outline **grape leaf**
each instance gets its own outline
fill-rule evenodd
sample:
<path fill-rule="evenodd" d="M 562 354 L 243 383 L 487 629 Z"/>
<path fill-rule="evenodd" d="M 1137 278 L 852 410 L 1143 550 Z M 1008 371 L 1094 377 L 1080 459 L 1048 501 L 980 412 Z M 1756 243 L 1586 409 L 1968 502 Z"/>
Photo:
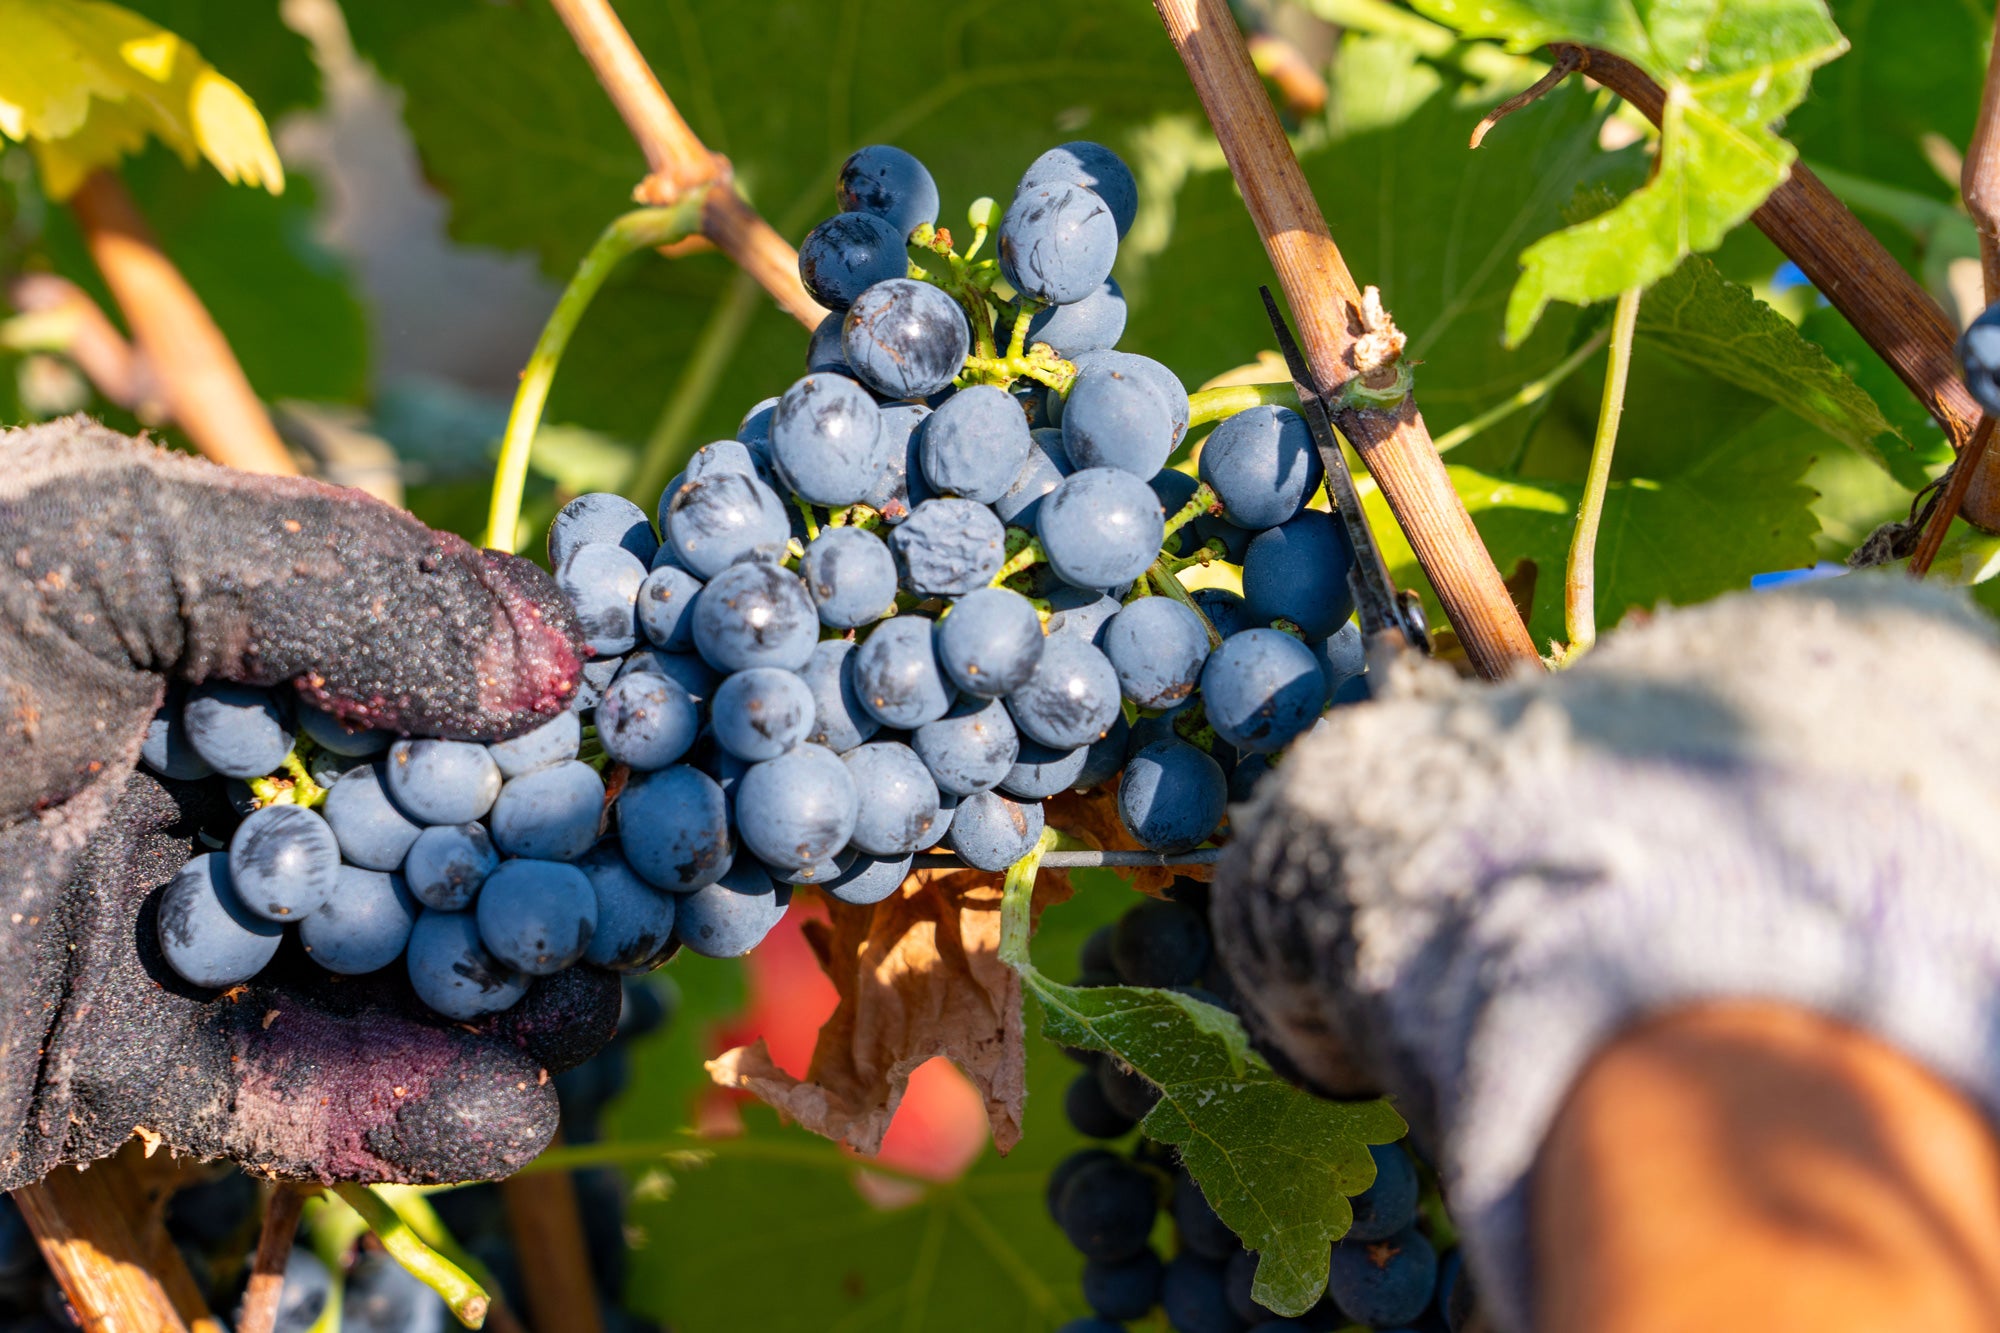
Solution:
<path fill-rule="evenodd" d="M 1031 1015 L 1026 1054 L 1030 1088 L 1023 1141 L 1008 1157 L 986 1152 L 957 1180 L 935 1183 L 875 1172 L 865 1195 L 855 1185 L 866 1163 L 753 1104 L 745 1110 L 741 1138 L 679 1144 L 697 1151 L 664 1164 L 665 1172 L 641 1166 L 626 1222 L 637 1243 L 624 1298 L 630 1307 L 686 1333 L 820 1333 L 831 1327 L 857 1333 L 949 1328 L 957 1333 L 1039 1333 L 1085 1313 L 1078 1285 L 1082 1260 L 1051 1221 L 1043 1201 L 1049 1172 L 1066 1154 L 1091 1145 L 1067 1124 L 1061 1090 L 1077 1070 L 1050 1042 L 1037 1040 Z M 722 1015 L 733 1008 L 739 965 L 682 956 L 664 974 L 678 978 L 689 1003 L 661 1037 L 636 1049 L 633 1088 L 614 1104 L 608 1119 L 620 1148 L 659 1139 L 662 1124 L 683 1123 L 709 1035 L 690 1017 Z M 1069 974 L 1084 937 L 1136 901 L 1107 872 L 1078 872 L 1087 891 L 1044 918 L 1037 946 Z"/>
<path fill-rule="evenodd" d="M 190 165 L 203 156 L 227 179 L 282 193 L 285 175 L 261 114 L 239 86 L 218 72 L 182 37 L 125 8 L 98 0 L 0 0 L 0 30 L 8 35 L 0 50 L 0 134 L 33 147 L 46 191 L 55 199 L 65 199 L 96 168 L 115 164 L 157 137 Z"/>
<path fill-rule="evenodd" d="M 1877 443 L 1879 436 L 1897 433 L 1869 394 L 1791 323 L 1745 287 L 1726 281 L 1708 260 L 1692 255 L 1671 275 L 1648 292 L 1641 305 L 1636 329 L 1642 342 L 1786 408 L 1810 424 L 1887 467 L 1887 458 Z"/>
<path fill-rule="evenodd" d="M 1517 52 L 1558 41 L 1609 51 L 1638 65 L 1666 90 L 1654 177 L 1608 211 L 1533 243 L 1521 256 L 1522 274 L 1509 299 L 1506 326 L 1510 344 L 1525 338 L 1551 300 L 1586 305 L 1665 278 L 1688 253 L 1712 250 L 1786 178 L 1797 151 L 1768 127 L 1804 99 L 1813 69 L 1840 55 L 1847 45 L 1819 0 L 1671 0 L 1643 6 L 1617 0 L 1414 0 L 1416 9 L 1470 37 L 1499 38 Z"/>
<path fill-rule="evenodd" d="M 1178 992 L 1131 987 L 1076 988 L 1055 983 L 1031 964 L 1027 947 L 1032 862 L 1023 862 L 1008 874 L 1000 956 L 1020 973 L 1023 988 L 1040 1003 L 1044 1036 L 1063 1045 L 1106 1053 L 1160 1089 L 1161 1099 L 1140 1124 L 1145 1136 L 1178 1146 L 1183 1164 L 1215 1212 L 1259 1258 L 1252 1291 L 1257 1301 L 1280 1314 L 1301 1315 L 1325 1290 L 1329 1247 L 1353 1221 L 1348 1197 L 1372 1184 L 1375 1169 L 1366 1145 L 1393 1142 L 1408 1128 L 1385 1100 L 1341 1104 L 1320 1099 L 1283 1081 L 1253 1052 L 1235 1015 Z"/>

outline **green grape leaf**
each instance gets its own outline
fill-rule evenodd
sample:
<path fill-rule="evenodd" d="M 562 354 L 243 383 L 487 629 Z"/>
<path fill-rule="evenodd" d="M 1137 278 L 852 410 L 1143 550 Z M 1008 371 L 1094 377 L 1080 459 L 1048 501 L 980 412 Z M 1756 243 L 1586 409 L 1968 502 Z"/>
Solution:
<path fill-rule="evenodd" d="M 1789 321 L 1743 286 L 1727 281 L 1708 260 L 1692 255 L 1670 276 L 1646 293 L 1636 327 L 1642 346 L 1655 348 L 1786 408 L 1811 425 L 1887 467 L 1887 457 L 1878 446 L 1878 437 L 1897 433 L 1870 395 Z"/>
<path fill-rule="evenodd" d="M 1026 1136 L 1005 1158 L 987 1149 L 957 1180 L 933 1181 L 868 1168 L 869 1162 L 805 1131 L 783 1127 L 766 1107 L 745 1103 L 740 1136 L 705 1141 L 681 1133 L 662 1139 L 662 1127 L 690 1123 L 697 1099 L 720 1097 L 701 1068 L 715 1048 L 715 1030 L 741 1007 L 743 965 L 683 955 L 658 976 L 676 979 L 684 1002 L 671 1025 L 633 1047 L 633 1085 L 607 1111 L 607 1142 L 582 1149 L 624 1156 L 635 1184 L 625 1223 L 636 1244 L 624 1298 L 631 1308 L 685 1333 L 822 1333 L 831 1327 L 856 1333 L 945 1328 L 958 1333 L 1023 1333 L 1050 1329 L 1086 1313 L 1080 1293 L 1081 1258 L 1051 1220 L 1044 1202 L 1049 1173 L 1065 1155 L 1094 1145 L 1069 1126 L 1062 1110 L 1063 1088 L 1079 1071 L 1053 1044 L 1029 1037 Z M 1075 872 L 1084 892 L 1043 917 L 1037 944 L 1071 970 L 1084 938 L 1137 900 L 1108 871 Z"/>
<path fill-rule="evenodd" d="M 46 192 L 64 199 L 95 169 L 116 164 L 157 137 L 190 165 L 203 156 L 227 179 L 282 193 L 285 175 L 262 115 L 240 87 L 217 71 L 187 40 L 128 9 L 100 0 L 0 0 L 0 30 L 8 35 L 0 50 L 0 134 L 34 148 Z"/>
<path fill-rule="evenodd" d="M 1283 1081 L 1250 1049 L 1239 1020 L 1225 1010 L 1176 992 L 1134 987 L 1076 988 L 1053 982 L 1027 956 L 1028 912 L 1037 855 L 1009 870 L 1000 957 L 1014 967 L 1041 1010 L 1043 1035 L 1064 1046 L 1103 1052 L 1159 1088 L 1162 1097 L 1140 1124 L 1146 1137 L 1178 1146 L 1183 1164 L 1217 1214 L 1259 1258 L 1252 1293 L 1261 1304 L 1283 1315 L 1303 1314 L 1325 1290 L 1329 1247 L 1352 1223 L 1349 1196 L 1368 1188 L 1376 1170 L 1366 1146 L 1401 1139 L 1408 1127 L 1385 1100 L 1341 1104 L 1320 1099 Z"/>
<path fill-rule="evenodd" d="M 1587 305 L 1666 278 L 1688 253 L 1712 250 L 1785 180 L 1797 151 L 1768 127 L 1804 99 L 1813 69 L 1840 55 L 1847 46 L 1820 0 L 1670 0 L 1641 7 L 1622 0 L 1414 0 L 1416 9 L 1470 37 L 1498 38 L 1517 52 L 1558 41 L 1609 51 L 1636 64 L 1664 88 L 1665 98 L 1655 176 L 1608 211 L 1541 239 L 1521 253 L 1522 273 L 1508 302 L 1506 329 L 1510 344 L 1525 338 L 1552 300 Z"/>

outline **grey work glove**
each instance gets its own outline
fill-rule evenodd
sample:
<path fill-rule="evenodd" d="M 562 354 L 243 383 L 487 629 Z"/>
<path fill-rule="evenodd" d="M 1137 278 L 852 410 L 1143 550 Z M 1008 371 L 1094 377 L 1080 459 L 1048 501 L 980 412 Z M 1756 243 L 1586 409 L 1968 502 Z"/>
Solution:
<path fill-rule="evenodd" d="M 360 493 L 305 480 L 234 473 L 73 419 L 0 436 L 0 1187 L 15 1188 L 65 1161 L 91 1161 L 141 1130 L 174 1148 L 287 1178 L 451 1181 L 504 1174 L 536 1154 L 556 1128 L 556 1100 L 544 1073 L 578 1062 L 609 1037 L 618 1010 L 618 979 L 588 967 L 539 983 L 523 1002 L 474 1031 L 430 1014 L 395 969 L 367 978 L 336 978 L 287 951 L 256 983 L 221 996 L 178 979 L 159 957 L 154 916 L 159 891 L 190 856 L 203 830 L 226 833 L 232 821 L 214 782 L 179 784 L 133 770 L 140 743 L 169 679 L 293 683 L 306 700 L 375 726 L 474 740 L 514 735 L 564 706 L 580 673 L 577 623 L 551 580 L 527 561 L 472 548 Z"/>
<path fill-rule="evenodd" d="M 1597 1048 L 1645 1015 L 1691 1002 L 1736 997 L 1796 1002 L 1882 1036 L 2000 1114 L 2000 1046 L 1994 1042 L 1994 1001 L 2000 994 L 2000 635 L 1961 595 L 1889 577 L 1856 575 L 1776 593 L 1737 595 L 1619 631 L 1572 670 L 1489 686 L 1461 681 L 1433 663 L 1407 659 L 1388 671 L 1375 703 L 1336 711 L 1284 761 L 1236 823 L 1213 897 L 1218 941 L 1256 1036 L 1308 1083 L 1336 1096 L 1388 1091 L 1440 1162 L 1484 1304 L 1506 1330 L 1532 1327 L 1526 1196 L 1538 1148 L 1570 1085 Z"/>

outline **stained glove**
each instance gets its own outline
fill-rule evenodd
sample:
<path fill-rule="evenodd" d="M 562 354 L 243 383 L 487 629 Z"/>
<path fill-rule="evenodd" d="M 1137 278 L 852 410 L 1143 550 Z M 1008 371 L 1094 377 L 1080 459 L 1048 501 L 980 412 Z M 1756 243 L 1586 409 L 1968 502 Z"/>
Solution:
<path fill-rule="evenodd" d="M 1502 1330 L 1532 1328 L 1526 1189 L 1538 1149 L 1570 1086 L 1597 1048 L 1645 1016 L 1692 1002 L 1749 997 L 1803 1005 L 1880 1036 L 2000 1115 L 2000 1048 L 1992 1039 L 2000 963 L 2000 646 L 1992 623 L 1956 594 L 1885 576 L 1855 575 L 1772 594 L 1741 594 L 1620 631 L 1572 670 L 1490 686 L 1461 681 L 1433 663 L 1404 659 L 1379 676 L 1378 701 L 1332 713 L 1235 817 L 1236 841 L 1220 869 L 1214 897 L 1218 946 L 1243 997 L 1252 1034 L 1304 1081 L 1331 1095 L 1389 1092 L 1439 1163 L 1483 1301 Z"/>
<path fill-rule="evenodd" d="M 436 532 L 361 493 L 306 480 L 242 474 L 144 445 L 77 418 L 0 436 L 0 1188 L 18 1187 L 60 1164 L 104 1157 L 135 1133 L 174 1149 L 297 1180 L 436 1181 L 500 1176 L 531 1158 L 554 1132 L 557 1102 L 546 1075 L 586 1058 L 616 1026 L 618 978 L 585 966 L 539 983 L 522 1003 L 473 1030 L 430 1015 L 397 972 L 345 979 L 282 958 L 253 984 L 219 995 L 181 981 L 159 957 L 155 919 L 159 892 L 207 836 L 225 840 L 232 820 L 214 783 L 178 783 L 133 770 L 141 741 L 169 680 L 293 684 L 305 701 L 363 724 L 420 734 L 487 741 L 519 733 L 564 706 L 580 673 L 578 625 L 550 579 L 528 563 Z"/>

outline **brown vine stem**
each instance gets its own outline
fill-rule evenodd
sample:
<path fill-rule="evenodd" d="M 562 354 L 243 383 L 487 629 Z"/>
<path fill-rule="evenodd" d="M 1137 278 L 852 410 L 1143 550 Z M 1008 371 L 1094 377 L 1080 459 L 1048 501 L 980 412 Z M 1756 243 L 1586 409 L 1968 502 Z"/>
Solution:
<path fill-rule="evenodd" d="M 566 1172 L 511 1176 L 499 1184 L 516 1253 L 523 1257 L 522 1278 L 528 1318 L 537 1330 L 569 1329 L 579 1333 L 599 1333 L 602 1327 L 574 1178 Z M 549 1147 L 557 1150 L 563 1145 L 559 1134 Z"/>
<path fill-rule="evenodd" d="M 1989 304 L 2000 298 L 2000 31 L 1996 31 L 1982 95 L 1980 111 L 1961 170 L 1961 194 L 1979 235 L 1984 297 Z M 1941 548 L 1954 515 L 1966 508 L 1972 521 L 1979 522 L 1975 514 L 1991 516 L 1993 493 L 2000 485 L 1989 448 L 1996 424 L 1991 416 L 1983 416 L 1973 437 L 1951 467 L 1940 502 L 1929 518 L 1906 567 L 1913 577 L 1924 577 Z M 1965 497 L 1977 487 L 1983 491 L 1970 504 Z"/>
<path fill-rule="evenodd" d="M 137 343 L 156 375 L 174 420 L 205 456 L 224 465 L 261 473 L 295 474 L 298 470 L 227 342 L 200 299 L 158 245 L 120 178 L 101 170 L 90 176 L 69 201 L 93 260 L 117 302 Z"/>
<path fill-rule="evenodd" d="M 1557 50 L 1557 63 L 1530 87 L 1498 104 L 1481 119 L 1470 135 L 1469 148 L 1477 150 L 1490 131 L 1503 119 L 1538 100 L 1579 69 L 1582 61 L 1582 48 L 1564 47 Z"/>
<path fill-rule="evenodd" d="M 796 251 L 755 211 L 734 187 L 728 160 L 708 149 L 683 118 L 607 0 L 550 0 L 646 157 L 650 173 L 633 194 L 641 204 L 669 206 L 693 190 L 709 185 L 700 232 L 752 277 L 807 329 L 814 329 L 829 312 L 808 294 L 798 276 Z"/>
<path fill-rule="evenodd" d="M 1753 214 L 1752 220 L 1854 327 L 1945 431 L 1954 449 L 1963 452 L 1974 442 L 1980 411 L 1961 380 L 1954 350 L 1957 330 L 1950 318 L 1848 208 L 1803 163 L 1794 163 L 1788 177 Z M 1580 68 L 1658 125 L 1664 108 L 1664 91 L 1643 70 L 1620 57 L 1595 49 L 1583 50 Z M 1963 515 L 1981 528 L 2000 529 L 2000 475 L 1995 475 L 1996 454 L 1965 470 Z"/>
<path fill-rule="evenodd" d="M 304 1203 L 308 1195 L 317 1191 L 281 1182 L 275 1185 L 266 1201 L 258 1242 L 237 1325 L 237 1333 L 271 1333 L 276 1320 L 287 1261 L 290 1255 Z"/>
<path fill-rule="evenodd" d="M 1353 353 L 1362 329 L 1363 293 L 1346 266 L 1267 96 L 1225 0 L 1155 0 L 1155 5 L 1209 117 L 1295 318 L 1308 364 L 1330 396 L 1357 380 L 1362 366 Z M 1337 408 L 1335 422 L 1375 477 L 1477 671 L 1497 679 L 1524 664 L 1541 664 L 1533 642 L 1439 457 L 1413 399 L 1406 394 L 1391 407 L 1353 403 Z"/>

